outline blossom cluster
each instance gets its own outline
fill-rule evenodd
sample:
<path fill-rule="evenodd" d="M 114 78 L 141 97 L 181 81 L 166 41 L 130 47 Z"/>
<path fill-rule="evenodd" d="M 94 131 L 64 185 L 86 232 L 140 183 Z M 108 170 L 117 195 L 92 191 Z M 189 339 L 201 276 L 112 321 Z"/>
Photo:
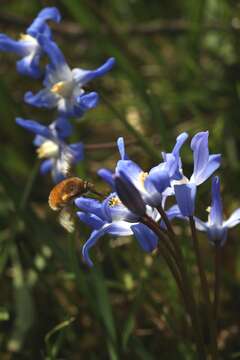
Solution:
<path fill-rule="evenodd" d="M 34 95 L 30 90 L 23 96 L 26 103 L 38 108 L 56 109 L 56 118 L 49 126 L 43 125 L 36 121 L 19 118 L 16 119 L 17 124 L 30 131 L 35 134 L 34 144 L 37 148 L 37 153 L 39 158 L 44 160 L 41 165 L 41 171 L 43 174 L 50 172 L 55 183 L 66 177 L 70 167 L 77 162 L 83 159 L 84 155 L 84 147 L 81 142 L 68 145 L 65 140 L 72 134 L 72 126 L 70 122 L 71 117 L 81 118 L 85 112 L 97 106 L 99 100 L 99 96 L 97 92 L 86 92 L 83 87 L 90 81 L 107 73 L 113 66 L 115 62 L 114 58 L 109 58 L 105 63 L 95 70 L 87 70 L 80 68 L 71 69 L 67 63 L 62 52 L 53 38 L 52 32 L 47 21 L 53 21 L 57 23 L 61 22 L 61 16 L 59 10 L 54 7 L 47 7 L 42 10 L 27 29 L 25 34 L 21 34 L 19 39 L 15 40 L 4 34 L 0 34 L 0 51 L 8 52 L 16 54 L 20 59 L 16 64 L 17 70 L 20 74 L 28 76 L 34 79 L 41 79 L 43 88 Z M 40 64 L 43 59 L 47 65 L 43 66 Z"/>
<path fill-rule="evenodd" d="M 166 215 L 169 222 L 176 217 L 186 221 L 193 219 L 198 230 L 206 232 L 210 242 L 216 246 L 222 246 L 226 241 L 228 229 L 240 223 L 240 208 L 235 210 L 227 221 L 223 221 L 223 213 L 220 192 L 220 181 L 218 176 L 212 176 L 212 200 L 208 221 L 204 222 L 195 216 L 195 210 L 197 187 L 209 179 L 220 166 L 221 154 L 209 154 L 208 139 L 209 133 L 206 131 L 197 133 L 191 140 L 191 148 L 193 155 L 193 174 L 188 178 L 184 175 L 180 153 L 181 148 L 188 138 L 188 133 L 183 133 L 178 136 L 172 152 L 162 154 L 163 161 L 145 173 L 134 161 L 130 160 L 126 152 L 123 138 L 119 138 L 117 142 L 120 155 L 120 159 L 117 163 L 114 173 L 107 169 L 101 169 L 97 172 L 111 187 L 112 193 L 101 202 L 92 198 L 80 197 L 75 200 L 75 204 L 81 211 L 77 212 L 79 219 L 90 226 L 93 230 L 89 238 L 84 245 L 82 250 L 83 258 L 89 266 L 93 265 L 89 255 L 89 251 L 99 238 L 106 234 L 117 236 L 134 235 L 142 249 L 147 252 L 151 252 L 158 247 L 159 240 L 156 234 L 146 225 L 144 218 L 149 218 L 159 225 L 162 230 L 167 230 L 162 214 Z M 168 208 L 167 203 L 170 197 L 175 198 L 176 204 Z"/>
<path fill-rule="evenodd" d="M 220 181 L 218 176 L 212 176 L 212 198 L 208 221 L 204 222 L 195 215 L 197 188 L 211 177 L 220 166 L 221 154 L 209 154 L 208 131 L 204 131 L 196 134 L 191 141 L 191 149 L 193 157 L 193 171 L 190 177 L 185 177 L 180 152 L 182 147 L 188 139 L 188 134 L 184 132 L 177 137 L 176 143 L 171 152 L 162 152 L 162 162 L 145 172 L 133 161 L 129 159 L 125 149 L 124 139 L 120 137 L 117 142 L 120 158 L 114 171 L 103 168 L 98 171 L 99 176 L 111 186 L 111 194 L 101 201 L 86 196 L 75 199 L 75 204 L 78 208 L 77 216 L 83 222 L 90 226 L 93 230 L 89 238 L 84 245 L 82 251 L 84 259 L 89 266 L 93 264 L 88 252 L 103 235 L 122 236 L 134 235 L 142 249 L 147 252 L 151 252 L 159 246 L 159 238 L 156 233 L 148 224 L 156 224 L 163 233 L 169 230 L 167 225 L 175 218 L 193 222 L 198 230 L 206 232 L 210 242 L 216 246 L 221 246 L 226 242 L 228 229 L 240 223 L 240 209 L 235 210 L 227 221 L 223 221 L 223 212 L 220 191 Z M 80 118 L 89 110 L 97 106 L 99 98 L 98 92 L 86 92 L 83 87 L 90 81 L 105 74 L 112 69 L 115 62 L 114 58 L 110 58 L 103 64 L 95 70 L 87 70 L 80 68 L 71 69 L 67 63 L 62 52 L 54 40 L 48 21 L 61 22 L 61 15 L 56 7 L 47 7 L 41 11 L 19 40 L 14 40 L 4 34 L 0 34 L 0 51 L 15 53 L 20 58 L 16 64 L 19 73 L 42 81 L 43 88 L 35 94 L 29 91 L 23 96 L 26 103 L 35 107 L 56 110 L 56 119 L 48 126 L 33 120 L 28 120 L 20 118 L 15 119 L 18 125 L 35 134 L 34 144 L 37 148 L 38 157 L 43 160 L 40 169 L 43 174 L 51 172 L 53 181 L 57 183 L 68 176 L 70 168 L 84 157 L 84 146 L 82 142 L 69 144 L 65 141 L 73 133 L 72 118 Z M 173 198 L 174 205 L 168 206 L 168 198 Z"/>

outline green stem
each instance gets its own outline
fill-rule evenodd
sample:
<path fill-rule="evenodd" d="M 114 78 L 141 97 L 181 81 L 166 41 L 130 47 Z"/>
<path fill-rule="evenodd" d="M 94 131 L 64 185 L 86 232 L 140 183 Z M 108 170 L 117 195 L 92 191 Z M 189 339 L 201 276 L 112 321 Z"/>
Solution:
<path fill-rule="evenodd" d="M 217 358 L 218 360 L 216 334 L 214 323 L 214 317 L 212 311 L 211 303 L 210 298 L 209 289 L 205 272 L 202 258 L 201 254 L 197 235 L 194 218 L 191 216 L 189 217 L 191 230 L 193 240 L 193 244 L 196 256 L 201 286 L 203 295 L 207 309 L 207 314 L 208 322 L 210 327 L 211 343 L 211 347 L 212 359 L 216 360 Z"/>
<path fill-rule="evenodd" d="M 171 254 L 171 252 L 164 237 L 164 234 L 155 222 L 151 218 L 146 215 L 146 216 L 141 219 L 141 222 L 150 228 L 158 237 L 160 241 L 158 245 L 158 249 L 160 254 L 162 255 L 168 266 L 176 282 L 182 296 L 185 304 L 187 303 L 186 298 L 186 296 L 179 271 L 176 263 L 174 259 Z"/>
<path fill-rule="evenodd" d="M 221 247 L 217 245 L 216 245 L 214 249 L 214 259 L 215 275 L 214 294 L 214 306 L 213 304 L 214 313 L 215 327 L 216 335 L 217 337 L 218 327 L 218 319 L 219 307 L 220 287 L 220 272 L 221 252 Z"/>
<path fill-rule="evenodd" d="M 206 359 L 204 342 L 201 331 L 195 300 L 193 295 L 191 289 L 186 270 L 181 253 L 180 246 L 178 251 L 174 254 L 174 268 L 177 264 L 178 278 L 180 274 L 180 279 L 176 278 L 174 273 L 168 263 L 168 259 L 165 259 L 176 281 L 178 286 L 181 284 L 181 293 L 183 294 L 183 298 L 187 312 L 189 312 L 190 316 L 192 320 L 192 324 L 194 331 L 198 356 L 199 360 Z M 168 240 L 165 234 L 161 229 L 158 224 L 153 221 L 152 219 L 147 216 L 144 217 L 146 218 L 141 221 L 151 228 L 156 234 L 165 246 L 168 244 Z M 168 248 L 166 250 L 168 253 Z M 173 230 L 170 231 L 173 233 Z M 170 257 L 172 262 L 171 255 Z"/>
<path fill-rule="evenodd" d="M 167 234 L 174 248 L 178 258 L 178 262 L 181 274 L 183 279 L 183 283 L 185 288 L 185 292 L 187 293 L 188 305 L 189 310 L 192 321 L 192 324 L 195 329 L 195 336 L 200 358 L 204 358 L 206 357 L 205 353 L 205 349 L 203 337 L 201 329 L 200 321 L 195 300 L 190 282 L 189 277 L 183 256 L 181 248 L 177 240 L 171 224 L 163 208 L 160 204 L 157 208 L 167 228 L 168 232 Z M 202 349 L 202 353 L 200 352 Z"/>

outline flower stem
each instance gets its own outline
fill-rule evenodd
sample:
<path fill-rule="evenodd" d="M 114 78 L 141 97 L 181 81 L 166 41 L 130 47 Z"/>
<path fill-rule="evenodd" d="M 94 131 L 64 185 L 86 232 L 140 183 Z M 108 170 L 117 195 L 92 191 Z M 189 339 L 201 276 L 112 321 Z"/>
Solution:
<path fill-rule="evenodd" d="M 218 327 L 218 317 L 219 307 L 220 287 L 220 273 L 221 253 L 221 247 L 218 245 L 216 245 L 214 249 L 216 251 L 214 251 L 215 265 L 214 263 L 215 269 L 214 268 L 215 273 L 215 277 L 214 292 L 214 313 L 215 327 L 216 335 L 217 337 Z"/>
<path fill-rule="evenodd" d="M 141 222 L 149 227 L 158 237 L 160 241 L 158 245 L 158 252 L 162 255 L 168 266 L 177 284 L 184 301 L 185 305 L 186 303 L 186 296 L 179 271 L 174 259 L 171 255 L 172 250 L 166 242 L 164 238 L 164 234 L 158 226 L 156 222 L 146 215 L 146 216 L 141 219 Z"/>
<path fill-rule="evenodd" d="M 203 356 L 205 357 L 205 350 L 203 337 L 201 329 L 200 321 L 198 313 L 195 299 L 193 293 L 184 259 L 182 253 L 181 247 L 180 247 L 173 229 L 171 224 L 163 208 L 160 204 L 157 208 L 167 228 L 169 240 L 171 241 L 175 249 L 175 251 L 178 257 L 178 261 L 180 269 L 181 274 L 183 278 L 183 281 L 188 298 L 188 305 L 192 321 L 193 326 L 196 332 L 196 338 L 198 349 L 200 346 L 203 353 L 204 351 L 204 355 L 200 353 L 200 357 Z"/>
<path fill-rule="evenodd" d="M 174 243 L 176 243 L 179 251 L 174 252 L 174 260 L 176 261 L 175 266 L 177 265 L 179 271 L 181 276 L 181 293 L 182 293 L 186 309 L 189 313 L 192 320 L 192 324 L 194 331 L 198 356 L 199 360 L 206 359 L 205 348 L 201 330 L 200 324 L 196 307 L 196 304 L 189 281 L 186 269 L 184 265 L 184 262 L 179 244 L 174 239 Z M 141 221 L 151 228 L 156 234 L 160 240 L 163 240 L 164 245 L 168 244 L 168 240 L 165 234 L 157 223 L 147 216 L 144 217 L 146 218 Z M 172 236 L 174 237 L 174 233 L 171 229 Z M 177 280 L 174 275 L 174 277 L 178 285 L 179 285 Z M 173 270 L 170 268 L 171 272 Z"/>
<path fill-rule="evenodd" d="M 211 347 L 212 359 L 214 360 L 218 359 L 217 349 L 216 334 L 214 322 L 214 317 L 212 311 L 211 302 L 210 300 L 209 289 L 205 272 L 202 258 L 201 254 L 197 235 L 194 218 L 191 216 L 189 217 L 193 243 L 193 244 L 196 256 L 200 279 L 202 291 L 205 302 L 207 309 L 207 315 L 210 328 L 211 343 Z"/>

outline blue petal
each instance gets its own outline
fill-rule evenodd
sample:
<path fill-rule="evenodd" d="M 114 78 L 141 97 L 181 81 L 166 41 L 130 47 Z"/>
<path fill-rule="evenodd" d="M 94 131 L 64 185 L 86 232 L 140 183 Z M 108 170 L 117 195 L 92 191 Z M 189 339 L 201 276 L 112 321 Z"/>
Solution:
<path fill-rule="evenodd" d="M 104 218 L 107 219 L 108 222 L 117 221 L 118 223 L 124 221 L 132 222 L 137 222 L 138 220 L 138 216 L 134 214 L 125 206 L 123 204 L 119 199 L 116 193 L 112 193 L 103 201 L 102 206 L 102 210 Z"/>
<path fill-rule="evenodd" d="M 105 219 L 102 210 L 102 204 L 97 200 L 89 198 L 80 197 L 76 199 L 74 201 L 77 207 L 81 209 L 82 211 L 92 213 L 94 214 L 105 221 Z"/>
<path fill-rule="evenodd" d="M 235 210 L 229 218 L 228 220 L 223 223 L 223 226 L 230 228 L 231 228 L 239 224 L 240 222 L 240 208 L 239 208 Z"/>
<path fill-rule="evenodd" d="M 91 260 L 89 256 L 89 251 L 96 243 L 98 239 L 107 233 L 112 233 L 121 235 L 122 233 L 122 227 L 117 225 L 118 224 L 110 223 L 112 224 L 107 224 L 102 227 L 101 229 L 95 230 L 92 233 L 87 241 L 84 245 L 82 249 L 82 254 L 85 261 L 89 266 L 93 266 L 93 262 Z"/>
<path fill-rule="evenodd" d="M 169 209 L 165 211 L 166 214 L 169 219 L 170 220 L 171 220 L 175 218 L 182 218 L 182 214 L 178 205 L 174 205 L 169 208 Z"/>
<path fill-rule="evenodd" d="M 99 97 L 98 93 L 94 92 L 90 92 L 90 93 L 78 96 L 77 98 L 76 96 L 74 107 L 71 116 L 82 116 L 86 111 L 96 107 L 99 101 Z"/>
<path fill-rule="evenodd" d="M 22 59 L 18 61 L 17 61 L 16 65 L 17 69 L 18 72 L 23 75 L 27 75 L 35 79 L 38 79 L 40 76 L 41 78 L 42 72 L 40 68 L 39 69 L 40 54 L 36 54 L 33 57 L 31 53 L 30 55 L 26 56 Z"/>
<path fill-rule="evenodd" d="M 105 222 L 97 216 L 93 214 L 81 212 L 77 212 L 77 215 L 81 221 L 88 225 L 95 230 L 99 229 L 103 226 Z"/>
<path fill-rule="evenodd" d="M 180 156 L 180 152 L 181 148 L 187 139 L 189 135 L 185 132 L 184 132 L 177 137 L 175 146 L 174 147 L 172 153 L 164 153 L 163 151 L 162 156 L 163 158 L 167 168 L 168 168 L 168 172 L 171 179 L 179 180 L 182 179 L 182 171 L 181 167 L 182 167 Z"/>
<path fill-rule="evenodd" d="M 146 212 L 146 206 L 142 198 L 140 193 L 137 189 L 123 172 L 120 171 L 119 175 L 116 175 L 114 181 L 115 179 L 115 186 L 118 196 L 123 204 L 131 211 L 135 214 L 136 214 L 140 216 L 144 216 Z"/>
<path fill-rule="evenodd" d="M 29 55 L 31 51 L 30 50 L 27 42 L 21 41 L 16 41 L 4 34 L 0 34 L 0 51 L 12 52 L 15 53 L 20 56 L 25 56 Z"/>
<path fill-rule="evenodd" d="M 119 137 L 117 140 L 117 144 L 121 159 L 122 160 L 127 160 L 129 159 L 126 153 L 124 139 L 123 137 Z"/>
<path fill-rule="evenodd" d="M 102 76 L 109 71 L 110 71 L 115 63 L 115 59 L 113 58 L 109 58 L 104 64 L 95 70 L 89 70 L 77 69 L 73 69 L 73 74 L 74 80 L 82 86 L 86 84 L 88 82 L 94 79 L 94 78 Z"/>
<path fill-rule="evenodd" d="M 153 231 L 143 224 L 138 224 L 136 225 L 132 225 L 131 228 L 138 242 L 142 249 L 146 252 L 151 252 L 155 249 L 157 248 L 158 242 L 158 238 Z"/>
<path fill-rule="evenodd" d="M 70 136 L 72 134 L 73 130 L 73 128 L 71 124 L 67 118 L 65 117 L 59 117 L 52 125 L 52 127 L 50 126 L 57 134 L 56 134 L 58 138 L 63 139 Z"/>
<path fill-rule="evenodd" d="M 58 99 L 56 95 L 47 89 L 42 89 L 44 90 L 41 90 L 36 94 L 35 95 L 31 92 L 30 91 L 24 94 L 24 101 L 29 104 L 40 108 L 42 107 L 51 109 L 55 107 L 56 107 L 57 103 L 58 103 Z"/>
<path fill-rule="evenodd" d="M 209 227 L 208 223 L 204 222 L 197 217 L 194 217 L 196 227 L 199 231 L 203 231 L 205 232 L 207 231 Z"/>
<path fill-rule="evenodd" d="M 153 183 L 147 176 L 144 182 L 144 187 L 145 191 L 143 192 L 142 193 L 143 200 L 149 205 L 153 207 L 155 207 L 159 206 L 162 202 L 163 196 L 162 198 L 162 193 L 158 191 Z"/>
<path fill-rule="evenodd" d="M 69 145 L 70 148 L 73 154 L 74 158 L 74 163 L 78 161 L 80 161 L 84 159 L 84 147 L 83 143 L 77 143 Z"/>
<path fill-rule="evenodd" d="M 214 245 L 218 245 L 223 246 L 226 241 L 227 237 L 228 229 L 227 227 L 210 226 L 207 230 L 207 233 L 209 241 L 213 243 Z"/>
<path fill-rule="evenodd" d="M 182 174 L 180 170 L 181 162 L 179 156 L 179 154 L 175 155 L 171 154 L 172 153 L 169 153 L 165 154 L 165 167 L 168 172 L 170 178 L 173 179 L 178 180 L 182 178 Z"/>
<path fill-rule="evenodd" d="M 53 160 L 51 159 L 47 159 L 43 161 L 40 166 L 40 173 L 43 175 L 47 173 L 52 170 L 53 164 Z"/>
<path fill-rule="evenodd" d="M 67 66 L 64 55 L 63 54 L 59 48 L 56 43 L 48 39 L 47 37 L 41 35 L 38 37 L 38 41 L 44 51 L 49 57 L 51 62 L 51 66 L 49 70 L 51 69 L 51 71 L 57 71 Z"/>
<path fill-rule="evenodd" d="M 127 178 L 137 187 L 142 187 L 140 176 L 143 172 L 142 170 L 137 164 L 130 160 L 119 160 L 118 162 L 115 170 L 116 174 L 119 174 L 120 172 L 124 173 Z"/>
<path fill-rule="evenodd" d="M 172 153 L 173 155 L 177 155 L 178 156 L 181 149 L 181 148 L 186 141 L 188 137 L 188 134 L 185 132 L 182 133 L 177 137 L 175 146 L 174 147 Z"/>
<path fill-rule="evenodd" d="M 174 188 L 177 203 L 183 216 L 193 216 L 195 209 L 196 186 L 196 185 L 192 183 L 188 183 L 188 184 L 179 185 L 175 185 Z"/>
<path fill-rule="evenodd" d="M 50 130 L 45 126 L 35 121 L 31 120 L 25 120 L 21 118 L 16 118 L 16 123 L 21 126 L 27 130 L 32 132 L 36 134 L 36 135 L 40 135 L 44 137 L 45 138 L 51 138 L 52 136 Z"/>
<path fill-rule="evenodd" d="M 35 37 L 39 34 L 37 33 L 44 33 L 46 29 L 45 30 L 46 24 L 44 23 L 48 20 L 52 20 L 58 23 L 61 19 L 61 17 L 60 13 L 58 9 L 54 7 L 47 7 L 42 10 L 39 13 L 27 30 L 27 33 L 34 37 Z"/>
<path fill-rule="evenodd" d="M 131 229 L 131 223 L 127 222 L 129 221 L 119 220 L 121 221 L 114 222 L 113 221 L 112 226 L 109 230 L 109 234 L 113 235 L 114 236 L 128 236 L 133 234 L 133 233 Z"/>
<path fill-rule="evenodd" d="M 33 141 L 34 146 L 39 147 L 46 141 L 46 138 L 40 135 L 36 135 Z"/>
<path fill-rule="evenodd" d="M 209 225 L 211 225 L 213 224 L 217 226 L 222 226 L 223 218 L 223 214 L 222 203 L 220 193 L 220 182 L 219 177 L 216 176 L 212 178 L 212 200 L 210 212 L 209 217 Z"/>
<path fill-rule="evenodd" d="M 200 132 L 196 134 L 193 138 L 191 143 L 191 147 L 193 151 L 194 161 L 194 170 L 193 172 L 196 179 L 200 173 L 204 170 L 208 162 L 209 157 L 208 142 L 208 131 L 204 132 Z"/>
<path fill-rule="evenodd" d="M 97 174 L 113 189 L 115 189 L 115 186 L 113 176 L 113 172 L 107 169 L 104 168 L 97 170 Z"/>
<path fill-rule="evenodd" d="M 190 180 L 196 183 L 196 185 L 199 185 L 206 181 L 219 167 L 221 163 L 221 155 L 219 154 L 213 154 L 215 155 L 210 155 L 209 158 L 208 162 L 206 165 L 206 166 L 201 173 L 197 174 L 197 176 L 194 175 L 196 174 L 193 174 Z"/>
<path fill-rule="evenodd" d="M 166 188 L 170 186 L 170 179 L 168 171 L 165 166 L 165 163 L 163 163 L 151 169 L 148 176 L 145 181 L 145 185 L 146 189 L 147 187 L 148 182 L 152 182 L 159 193 L 162 193 Z"/>

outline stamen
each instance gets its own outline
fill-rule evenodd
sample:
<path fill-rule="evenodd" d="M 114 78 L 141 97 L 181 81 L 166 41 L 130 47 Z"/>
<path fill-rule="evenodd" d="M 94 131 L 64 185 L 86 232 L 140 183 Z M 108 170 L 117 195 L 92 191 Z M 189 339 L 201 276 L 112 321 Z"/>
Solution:
<path fill-rule="evenodd" d="M 64 83 L 65 82 L 61 81 L 57 83 L 52 86 L 51 91 L 51 92 L 55 93 L 59 93 L 63 88 L 64 87 Z"/>
<path fill-rule="evenodd" d="M 51 88 L 51 92 L 55 94 L 57 94 L 65 98 L 70 97 L 71 97 L 72 94 L 75 86 L 75 84 L 73 81 L 69 80 L 70 81 L 61 81 L 54 84 Z"/>
<path fill-rule="evenodd" d="M 144 188 L 144 183 L 147 177 L 148 177 L 148 173 L 146 172 L 141 172 L 139 175 L 139 180 L 142 187 Z"/>
<path fill-rule="evenodd" d="M 43 158 L 56 156 L 58 154 L 59 148 L 57 144 L 50 140 L 45 140 L 42 145 L 36 150 L 37 152 L 38 158 Z"/>
<path fill-rule="evenodd" d="M 116 196 L 114 196 L 110 198 L 108 203 L 109 207 L 112 207 L 117 206 L 122 204 L 122 203 L 118 197 Z"/>
<path fill-rule="evenodd" d="M 208 222 L 210 222 L 210 216 L 211 206 L 208 206 L 206 209 L 206 210 L 208 213 Z"/>
<path fill-rule="evenodd" d="M 20 40 L 25 41 L 29 41 L 38 43 L 37 42 L 37 40 L 35 38 L 28 34 L 25 34 L 21 33 L 19 37 Z"/>

